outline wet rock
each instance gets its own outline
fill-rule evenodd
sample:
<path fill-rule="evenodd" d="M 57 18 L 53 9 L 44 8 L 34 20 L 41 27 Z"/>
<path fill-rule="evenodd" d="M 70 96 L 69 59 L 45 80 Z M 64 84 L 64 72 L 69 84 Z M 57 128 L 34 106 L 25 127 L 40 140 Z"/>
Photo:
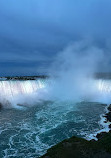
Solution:
<path fill-rule="evenodd" d="M 111 111 L 111 103 L 108 108 L 109 111 Z"/>
<path fill-rule="evenodd" d="M 96 140 L 95 139 L 91 139 L 90 142 L 95 142 Z"/>
<path fill-rule="evenodd" d="M 106 117 L 107 121 L 111 122 L 111 112 L 110 112 L 108 113 L 107 113 L 105 117 Z"/>
<path fill-rule="evenodd" d="M 103 118 L 104 116 L 107 120 L 104 122 L 107 123 L 107 121 L 111 122 L 111 103 L 108 108 L 109 112 L 104 115 Z M 110 129 L 111 127 L 111 126 L 109 127 Z"/>
<path fill-rule="evenodd" d="M 111 158 L 111 147 L 110 149 L 111 141 L 111 134 L 110 134 L 103 132 L 103 136 L 105 133 L 105 137 L 101 140 L 95 141 L 94 142 L 88 141 L 82 138 L 75 137 L 75 138 L 73 137 L 69 139 L 65 140 L 62 142 L 54 146 L 50 149 L 48 151 L 45 155 L 40 158 Z M 97 135 L 100 136 L 100 134 Z"/>
<path fill-rule="evenodd" d="M 99 133 L 95 136 L 99 139 L 102 139 L 104 137 L 106 137 L 104 136 L 108 133 L 104 132 L 100 132 L 102 133 Z"/>

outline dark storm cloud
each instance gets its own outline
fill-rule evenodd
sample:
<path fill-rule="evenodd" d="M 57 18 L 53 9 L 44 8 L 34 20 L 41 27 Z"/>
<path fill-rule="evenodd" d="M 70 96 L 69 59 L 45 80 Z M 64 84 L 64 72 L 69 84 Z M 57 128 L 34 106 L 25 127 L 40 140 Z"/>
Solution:
<path fill-rule="evenodd" d="M 6 0 L 1 0 L 0 3 L 0 71 L 1 75 L 10 74 L 10 73 L 14 74 L 18 74 L 33 73 L 39 71 L 46 71 L 48 64 L 52 62 L 57 52 L 61 51 L 64 47 L 68 45 L 72 42 L 77 41 L 83 39 L 87 39 L 92 40 L 93 43 L 104 49 L 108 48 L 108 52 L 110 52 L 111 46 L 110 47 L 111 35 L 111 17 L 110 19 L 111 11 L 111 1 L 109 0 L 52 0 Z M 107 54 L 110 55 L 110 53 Z"/>

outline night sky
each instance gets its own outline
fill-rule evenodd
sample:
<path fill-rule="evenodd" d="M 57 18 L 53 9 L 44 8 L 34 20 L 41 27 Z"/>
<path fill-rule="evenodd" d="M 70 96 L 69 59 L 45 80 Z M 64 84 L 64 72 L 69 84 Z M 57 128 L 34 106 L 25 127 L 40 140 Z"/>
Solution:
<path fill-rule="evenodd" d="M 111 48 L 111 0 L 0 0 L 0 76 L 15 75 L 35 75 L 39 73 L 47 73 L 48 69 L 54 61 L 57 54 L 70 44 L 78 41 L 85 40 L 91 40 L 93 44 L 100 48 L 104 50 L 107 59 L 111 58 L 110 52 Z M 109 64 L 109 70 L 111 70 Z"/>

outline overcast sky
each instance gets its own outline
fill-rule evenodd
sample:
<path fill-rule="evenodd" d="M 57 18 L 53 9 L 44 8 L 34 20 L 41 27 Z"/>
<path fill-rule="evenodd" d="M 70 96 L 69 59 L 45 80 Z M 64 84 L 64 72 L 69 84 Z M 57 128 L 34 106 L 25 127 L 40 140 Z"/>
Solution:
<path fill-rule="evenodd" d="M 79 41 L 84 39 L 88 39 L 92 40 L 94 44 L 103 49 L 107 49 L 109 57 L 110 57 L 111 39 L 111 0 L 0 0 L 0 75 L 34 75 L 38 73 L 46 73 L 48 68 L 53 61 L 57 53 L 61 51 L 68 45 L 76 41 Z"/>

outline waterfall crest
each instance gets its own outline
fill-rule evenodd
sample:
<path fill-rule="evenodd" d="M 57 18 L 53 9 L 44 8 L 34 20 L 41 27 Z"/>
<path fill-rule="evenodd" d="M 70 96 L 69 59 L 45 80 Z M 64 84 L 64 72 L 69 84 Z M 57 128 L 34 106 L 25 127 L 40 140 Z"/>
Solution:
<path fill-rule="evenodd" d="M 67 87 L 66 89 L 64 89 L 64 85 L 59 85 L 62 83 L 56 85 L 54 81 L 53 83 L 53 80 L 49 80 L 51 81 L 44 79 L 39 79 L 37 80 L 12 80 L 0 81 L 0 103 L 5 107 L 10 107 L 18 105 L 29 105 L 29 106 L 34 104 L 34 102 L 37 102 L 41 100 L 45 100 L 45 98 L 51 99 L 60 98 L 67 99 L 67 95 L 72 95 L 72 99 L 74 99 L 79 96 L 79 97 L 78 101 L 84 100 L 84 99 L 94 101 L 98 101 L 100 102 L 105 101 L 105 103 L 108 99 L 111 100 L 111 80 L 101 79 L 90 79 L 92 80 L 87 79 L 87 83 L 86 81 L 85 83 L 83 79 L 83 84 L 79 87 L 75 87 L 77 88 L 78 96 L 74 93 L 72 92 L 75 92 L 75 88 L 74 91 L 72 86 L 72 91 L 67 91 Z M 58 89 L 60 93 L 55 93 L 58 92 Z M 70 86 L 69 89 L 70 90 L 71 90 Z M 87 86 L 87 90 L 86 88 Z"/>
<path fill-rule="evenodd" d="M 12 81 L 14 80 L 4 81 L 0 81 L 0 100 L 1 104 L 8 106 L 7 104 L 15 104 L 13 105 L 18 104 L 22 104 L 22 102 L 28 103 L 29 101 L 29 97 L 34 96 L 32 97 L 39 95 L 40 90 L 41 90 L 45 89 L 45 85 L 44 80 L 40 79 L 41 80 L 30 80 L 22 81 L 16 80 Z"/>
<path fill-rule="evenodd" d="M 100 92 L 109 93 L 111 92 L 111 80 L 109 80 L 99 79 L 98 82 L 98 88 Z"/>

